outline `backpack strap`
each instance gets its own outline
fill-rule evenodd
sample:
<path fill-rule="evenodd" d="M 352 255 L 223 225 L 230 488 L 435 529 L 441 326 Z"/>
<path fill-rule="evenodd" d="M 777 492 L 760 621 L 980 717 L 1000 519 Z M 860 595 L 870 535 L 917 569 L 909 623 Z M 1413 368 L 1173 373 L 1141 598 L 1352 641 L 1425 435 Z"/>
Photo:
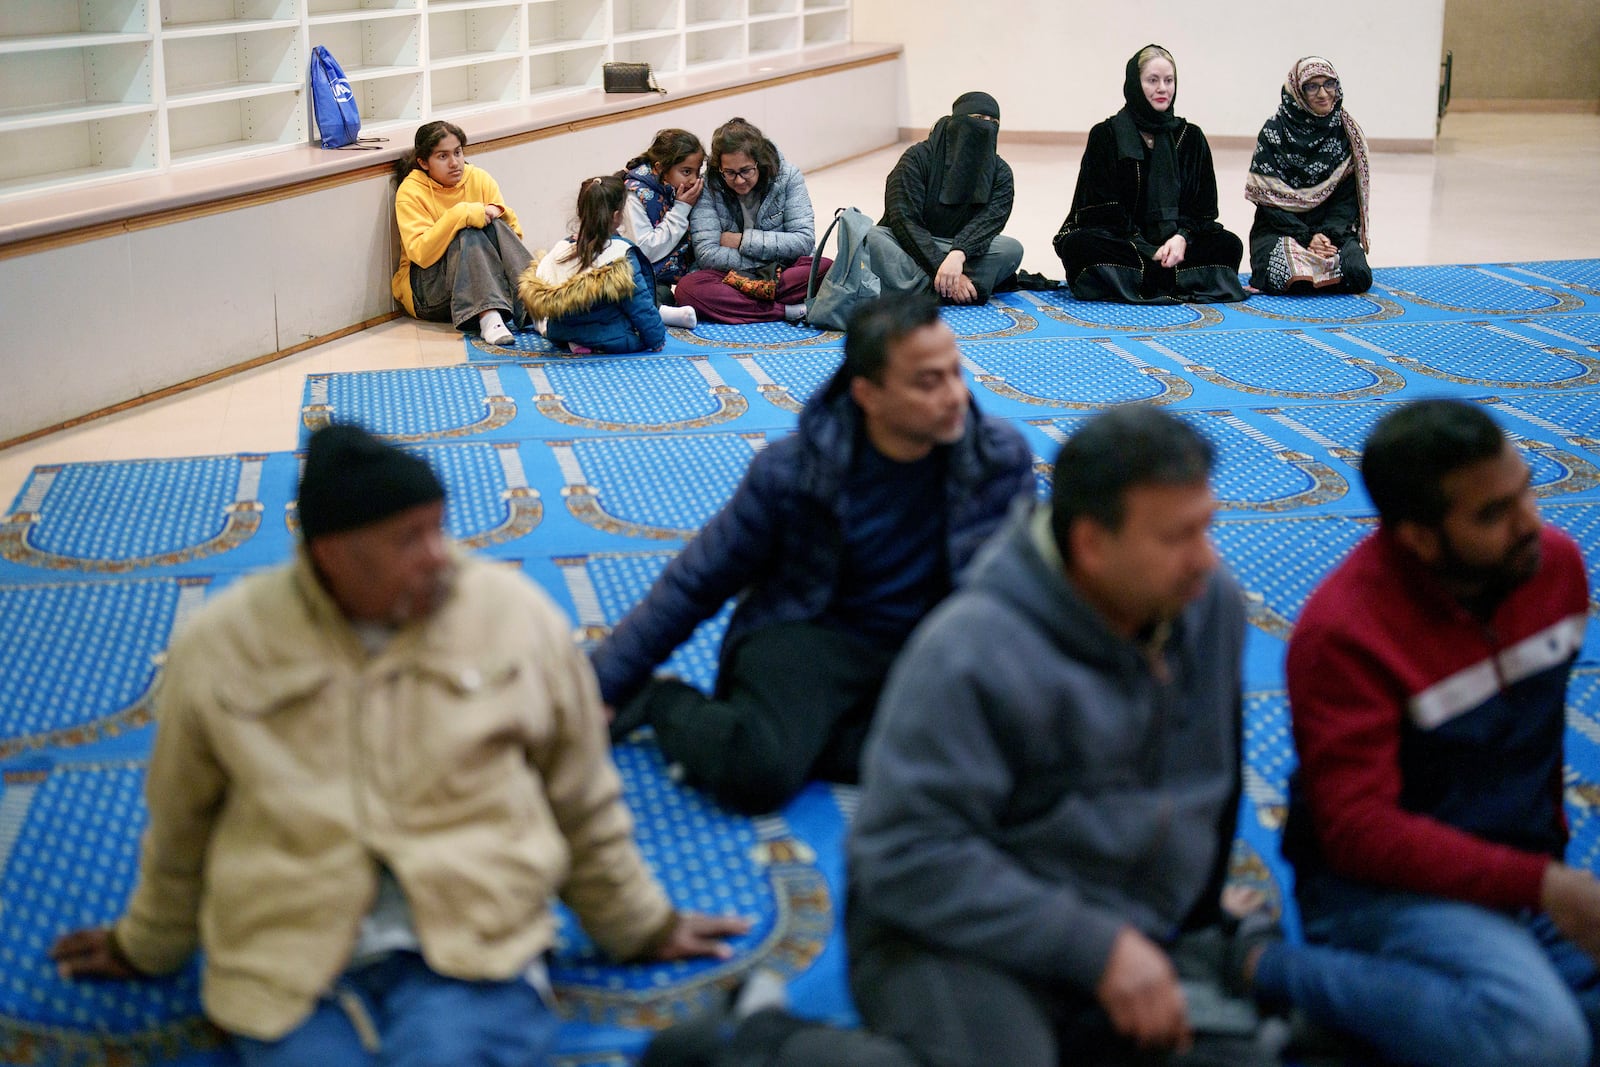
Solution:
<path fill-rule="evenodd" d="M 807 296 L 808 300 L 815 296 L 819 282 L 818 273 L 818 263 L 822 259 L 827 240 L 834 232 L 847 208 L 841 207 L 836 209 L 832 220 L 819 239 L 808 269 Z"/>

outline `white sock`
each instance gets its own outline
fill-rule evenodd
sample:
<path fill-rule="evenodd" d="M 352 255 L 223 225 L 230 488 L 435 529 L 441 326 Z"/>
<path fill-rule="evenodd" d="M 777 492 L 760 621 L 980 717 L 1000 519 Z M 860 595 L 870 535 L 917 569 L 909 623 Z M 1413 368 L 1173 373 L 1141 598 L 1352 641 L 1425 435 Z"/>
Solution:
<path fill-rule="evenodd" d="M 733 1016 L 738 1019 L 743 1019 L 759 1011 L 769 1008 L 787 1009 L 789 1005 L 787 986 L 782 976 L 774 970 L 761 967 L 747 978 L 733 1007 Z"/>
<path fill-rule="evenodd" d="M 697 316 L 694 308 L 689 306 L 661 306 L 659 310 L 661 318 L 666 325 L 691 330 L 697 326 Z"/>
<path fill-rule="evenodd" d="M 514 338 L 499 312 L 491 309 L 482 313 L 479 318 L 479 331 L 484 341 L 491 344 L 503 346 L 513 344 Z"/>
<path fill-rule="evenodd" d="M 785 321 L 792 322 L 796 322 L 802 319 L 806 316 L 808 309 L 806 304 L 794 304 L 784 305 L 784 313 Z"/>

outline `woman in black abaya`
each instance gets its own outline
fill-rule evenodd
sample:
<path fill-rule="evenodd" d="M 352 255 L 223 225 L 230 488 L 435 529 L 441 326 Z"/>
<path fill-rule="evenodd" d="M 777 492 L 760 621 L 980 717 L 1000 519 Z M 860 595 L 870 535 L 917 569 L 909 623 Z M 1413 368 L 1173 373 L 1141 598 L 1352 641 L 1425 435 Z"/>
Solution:
<path fill-rule="evenodd" d="M 1073 293 L 1078 299 L 1135 303 L 1230 302 L 1246 298 L 1237 274 L 1243 251 L 1242 241 L 1219 224 L 1215 172 L 1209 147 L 1200 128 L 1175 114 L 1176 66 L 1169 52 L 1154 44 L 1141 49 L 1126 65 L 1123 109 L 1091 130 L 1082 160 L 1071 211 L 1053 242 Z"/>

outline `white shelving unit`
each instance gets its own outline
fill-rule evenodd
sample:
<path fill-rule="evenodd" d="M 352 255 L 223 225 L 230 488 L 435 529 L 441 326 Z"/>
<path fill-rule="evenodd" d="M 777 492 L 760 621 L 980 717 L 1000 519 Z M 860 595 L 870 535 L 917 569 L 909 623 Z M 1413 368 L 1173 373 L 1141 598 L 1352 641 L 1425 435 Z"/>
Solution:
<path fill-rule="evenodd" d="M 49 186 L 151 171 L 158 167 L 158 105 L 155 84 L 155 37 L 146 0 L 76 0 L 61 4 L 19 3 L 0 4 L 0 196 Z"/>
<path fill-rule="evenodd" d="M 802 46 L 806 47 L 847 42 L 850 38 L 849 8 L 847 4 L 837 4 L 826 7 L 814 7 L 808 2 L 804 18 Z"/>
<path fill-rule="evenodd" d="M 317 141 L 306 72 L 313 46 L 325 46 L 345 69 L 367 130 L 406 130 L 433 117 L 450 117 L 598 87 L 605 61 L 646 62 L 662 76 L 850 40 L 850 0 L 0 0 L 0 199 L 58 186 L 138 175 Z"/>
<path fill-rule="evenodd" d="M 365 133 L 418 124 L 424 112 L 424 85 L 423 20 L 420 0 L 307 0 L 308 48 L 324 46 L 339 62 L 350 82 Z M 310 130 L 314 140 L 320 137 L 312 115 Z"/>

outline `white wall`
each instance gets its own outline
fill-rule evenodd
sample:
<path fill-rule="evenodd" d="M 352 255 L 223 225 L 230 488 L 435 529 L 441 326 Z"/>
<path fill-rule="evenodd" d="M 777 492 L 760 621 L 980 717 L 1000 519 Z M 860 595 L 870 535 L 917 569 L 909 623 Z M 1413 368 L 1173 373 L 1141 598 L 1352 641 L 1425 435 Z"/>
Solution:
<path fill-rule="evenodd" d="M 1126 60 L 1146 43 L 1160 43 L 1175 55 L 1179 76 L 1178 112 L 1215 137 L 1253 137 L 1279 103 L 1278 89 L 1293 60 L 1305 54 L 1322 54 L 1333 62 L 1345 84 L 1348 106 L 1372 139 L 1434 139 L 1444 0 L 1344 0 L 1331 6 L 1285 5 L 1258 8 L 1231 0 L 1129 0 L 1111 4 L 1069 0 L 853 0 L 853 38 L 859 42 L 895 42 L 904 44 L 908 103 L 901 126 L 924 129 L 941 117 L 960 93 L 976 88 L 993 94 L 1001 105 L 1003 130 L 1083 133 L 1122 106 L 1121 86 Z"/>

